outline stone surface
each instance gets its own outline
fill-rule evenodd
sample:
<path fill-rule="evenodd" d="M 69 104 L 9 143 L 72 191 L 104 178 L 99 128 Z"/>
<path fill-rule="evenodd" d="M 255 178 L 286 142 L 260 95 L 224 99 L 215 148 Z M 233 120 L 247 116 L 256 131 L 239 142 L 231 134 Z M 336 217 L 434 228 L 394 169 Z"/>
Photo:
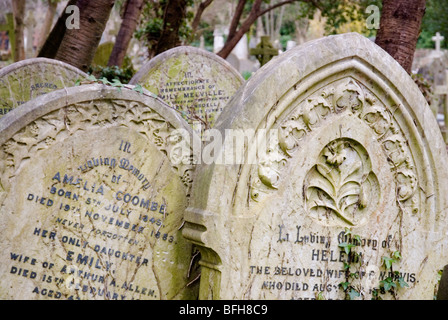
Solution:
<path fill-rule="evenodd" d="M 187 133 L 194 137 L 188 124 L 173 110 L 157 99 L 125 88 L 120 89 L 98 85 L 87 85 L 57 91 L 38 98 L 12 111 L 0 120 L 0 203 L 2 219 L 0 225 L 0 299 L 195 299 L 197 295 L 197 284 L 187 285 L 196 275 L 190 264 L 193 247 L 182 237 L 183 213 L 187 205 L 193 167 L 175 158 L 179 147 L 189 147 L 190 141 L 182 138 Z"/>
<path fill-rule="evenodd" d="M 222 134 L 225 154 L 236 157 L 229 141 L 257 131 L 267 130 L 266 139 L 251 140 L 243 145 L 241 162 L 215 162 L 197 167 L 192 192 L 192 200 L 185 216 L 184 236 L 200 247 L 202 258 L 200 299 L 317 299 L 372 298 L 375 288 L 386 287 L 388 279 L 405 281 L 408 287 L 401 288 L 395 281 L 395 293 L 379 292 L 381 299 L 433 299 L 439 270 L 443 269 L 448 257 L 447 239 L 447 153 L 437 123 L 418 87 L 394 59 L 369 40 L 357 34 L 344 34 L 306 43 L 283 54 L 253 75 L 222 113 L 215 127 Z M 347 265 L 358 278 L 346 275 Z"/>
<path fill-rule="evenodd" d="M 244 82 L 242 77 L 228 62 L 218 56 L 207 51 L 192 47 L 176 47 L 157 56 L 148 62 L 131 80 L 131 84 L 140 84 L 145 88 L 157 95 L 177 109 L 199 133 L 198 125 L 203 129 L 213 127 L 215 121 L 229 100 Z"/>
<path fill-rule="evenodd" d="M 74 86 L 77 80 L 82 80 L 88 77 L 84 72 L 68 64 L 55 60 L 43 58 L 34 58 L 32 59 L 24 60 L 10 65 L 0 70 L 0 118 L 12 109 L 26 102 L 46 93 L 60 89 Z"/>

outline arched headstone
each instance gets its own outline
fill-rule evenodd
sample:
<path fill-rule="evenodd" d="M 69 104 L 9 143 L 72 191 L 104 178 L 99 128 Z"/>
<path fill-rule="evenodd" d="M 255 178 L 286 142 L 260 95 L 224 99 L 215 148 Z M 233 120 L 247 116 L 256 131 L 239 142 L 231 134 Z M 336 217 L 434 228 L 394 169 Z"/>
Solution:
<path fill-rule="evenodd" d="M 192 194 L 192 201 L 187 211 L 184 235 L 200 247 L 202 254 L 201 299 L 325 299 L 362 298 L 433 299 L 439 270 L 446 264 L 448 256 L 447 243 L 448 178 L 446 149 L 435 119 L 417 86 L 396 61 L 368 39 L 356 34 L 346 34 L 322 39 L 291 49 L 253 75 L 220 116 L 215 127 L 223 138 L 224 153 L 215 148 L 216 162 L 197 168 Z M 238 138 L 247 140 L 240 140 L 240 149 L 235 148 Z"/>
<path fill-rule="evenodd" d="M 81 81 L 87 79 L 88 75 L 80 70 L 68 64 L 55 60 L 44 58 L 33 58 L 14 63 L 0 70 L 0 118 L 13 109 L 24 103 L 49 92 L 74 86 L 77 81 Z"/>
<path fill-rule="evenodd" d="M 190 138 L 196 139 L 187 123 L 174 111 L 159 100 L 126 88 L 120 89 L 99 85 L 86 85 L 53 92 L 38 98 L 14 110 L 0 120 L 0 211 L 2 219 L 0 225 L 0 299 L 195 299 L 197 295 L 197 283 L 189 284 L 197 275 L 192 268 L 193 246 L 182 237 L 183 213 L 188 203 L 193 168 L 188 160 L 177 158 L 179 148 L 190 148 Z"/>
<path fill-rule="evenodd" d="M 178 110 L 191 125 L 200 125 L 202 129 L 213 127 L 215 121 L 230 99 L 244 82 L 242 77 L 228 62 L 216 55 L 204 50 L 193 47 L 184 46 L 171 49 L 157 56 L 144 65 L 141 69 L 131 80 L 131 84 L 140 84 L 145 88 L 157 95 Z"/>

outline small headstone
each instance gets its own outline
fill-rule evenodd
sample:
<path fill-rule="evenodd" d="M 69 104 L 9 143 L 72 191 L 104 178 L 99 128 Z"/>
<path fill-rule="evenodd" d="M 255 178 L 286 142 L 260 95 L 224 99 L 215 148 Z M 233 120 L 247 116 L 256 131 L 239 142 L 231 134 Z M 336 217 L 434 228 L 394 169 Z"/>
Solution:
<path fill-rule="evenodd" d="M 0 228 L 0 299 L 93 299 L 110 300 L 133 299 L 196 299 L 198 282 L 189 283 L 197 276 L 192 255 L 194 248 L 182 238 L 183 213 L 187 205 L 193 167 L 187 162 L 176 158 L 177 148 L 189 148 L 191 129 L 175 111 L 156 99 L 125 88 L 118 89 L 99 85 L 87 85 L 53 92 L 32 101 L 14 110 L 0 120 L 0 212 L 2 217 Z"/>
<path fill-rule="evenodd" d="M 447 241 L 448 219 L 448 156 L 436 121 L 418 87 L 398 63 L 383 50 L 360 34 L 345 34 L 313 41 L 287 51 L 253 75 L 238 92 L 221 115 L 215 127 L 217 132 L 224 134 L 221 151 L 212 144 L 203 146 L 208 155 L 215 155 L 215 161 L 197 167 L 190 206 L 186 211 L 184 235 L 198 246 L 202 253 L 201 298 L 228 299 L 433 299 L 439 272 L 448 261 Z"/>
<path fill-rule="evenodd" d="M 10 65 L 0 70 L 0 118 L 13 109 L 39 96 L 56 90 L 70 87 L 75 85 L 77 81 L 87 79 L 88 75 L 80 70 L 68 64 L 55 60 L 43 58 L 34 58 L 32 59 L 24 60 Z"/>
<path fill-rule="evenodd" d="M 295 41 L 289 40 L 288 42 L 287 40 L 286 50 L 289 50 L 293 48 L 297 45 L 297 42 Z"/>
<path fill-rule="evenodd" d="M 224 46 L 225 42 L 224 38 L 224 34 L 221 28 L 216 28 L 214 31 L 213 35 L 214 37 L 213 48 L 213 52 L 216 53 L 220 51 Z"/>
<path fill-rule="evenodd" d="M 268 36 L 262 36 L 261 39 L 260 43 L 254 48 L 250 50 L 250 54 L 255 56 L 258 60 L 259 61 L 261 66 L 262 66 L 269 62 L 271 59 L 279 54 L 278 49 L 275 49 L 273 45 L 271 44 Z"/>
<path fill-rule="evenodd" d="M 144 65 L 138 73 L 131 79 L 130 84 L 140 84 L 145 88 L 173 106 L 197 130 L 199 125 L 202 129 L 213 127 L 215 121 L 229 100 L 244 82 L 242 77 L 228 62 L 218 56 L 207 51 L 192 47 L 176 47 L 157 56 Z"/>
<path fill-rule="evenodd" d="M 93 66 L 97 66 L 106 67 L 108 64 L 109 59 L 113 50 L 114 44 L 114 42 L 106 42 L 99 45 L 95 53 L 94 60 L 93 58 L 92 64 Z"/>

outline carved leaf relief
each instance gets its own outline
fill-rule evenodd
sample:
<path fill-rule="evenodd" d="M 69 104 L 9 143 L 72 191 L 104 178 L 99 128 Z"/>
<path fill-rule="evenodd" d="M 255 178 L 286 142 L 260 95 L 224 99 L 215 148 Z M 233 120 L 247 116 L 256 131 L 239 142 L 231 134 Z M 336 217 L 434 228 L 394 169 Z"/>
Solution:
<path fill-rule="evenodd" d="M 364 218 L 377 204 L 379 197 L 379 185 L 377 177 L 372 171 L 369 157 L 366 150 L 356 141 L 347 139 L 338 139 L 329 143 L 322 151 L 316 164 L 308 173 L 305 180 L 304 194 L 307 211 L 314 218 L 326 225 L 333 225 L 354 226 L 360 223 Z"/>

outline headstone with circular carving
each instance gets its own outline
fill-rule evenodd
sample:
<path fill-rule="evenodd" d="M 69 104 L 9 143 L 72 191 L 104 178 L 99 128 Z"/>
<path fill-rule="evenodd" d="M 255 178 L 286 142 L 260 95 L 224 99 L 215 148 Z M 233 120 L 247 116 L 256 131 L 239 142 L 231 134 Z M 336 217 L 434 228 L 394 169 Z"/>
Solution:
<path fill-rule="evenodd" d="M 224 135 L 222 153 L 217 148 L 216 159 L 225 159 L 197 168 L 190 206 L 187 211 L 184 235 L 199 246 L 202 253 L 201 298 L 240 299 L 433 299 L 437 284 L 438 271 L 445 265 L 448 257 L 447 240 L 448 181 L 446 148 L 435 119 L 417 86 L 396 61 L 372 42 L 357 34 L 345 34 L 314 41 L 288 51 L 253 75 L 220 116 L 214 127 Z M 246 139 L 239 149 L 235 148 L 237 138 Z"/>

